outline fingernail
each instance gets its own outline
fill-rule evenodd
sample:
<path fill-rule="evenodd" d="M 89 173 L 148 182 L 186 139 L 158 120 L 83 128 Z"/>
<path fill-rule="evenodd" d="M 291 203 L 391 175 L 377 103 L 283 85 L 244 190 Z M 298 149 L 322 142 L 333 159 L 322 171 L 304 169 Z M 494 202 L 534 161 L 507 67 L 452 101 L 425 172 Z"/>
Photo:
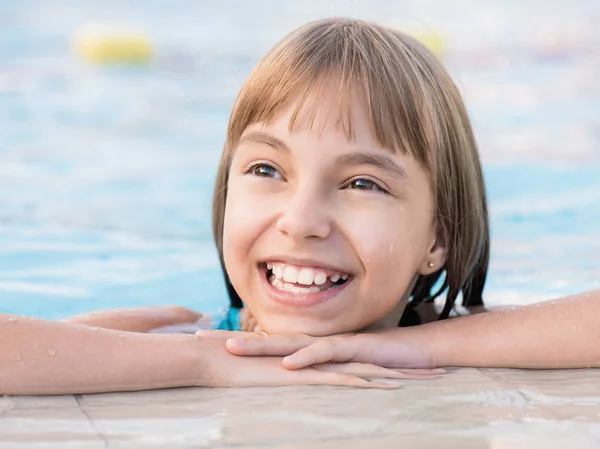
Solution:
<path fill-rule="evenodd" d="M 226 341 L 226 344 L 230 346 L 234 346 L 239 348 L 243 347 L 245 343 L 244 339 L 235 338 L 231 338 Z"/>
<path fill-rule="evenodd" d="M 298 358 L 297 354 L 291 354 L 293 355 L 286 356 L 283 360 L 287 361 L 291 361 L 292 362 L 298 360 Z"/>
<path fill-rule="evenodd" d="M 198 330 L 195 334 L 195 336 L 200 337 L 204 337 L 210 335 L 211 331 L 209 330 Z"/>

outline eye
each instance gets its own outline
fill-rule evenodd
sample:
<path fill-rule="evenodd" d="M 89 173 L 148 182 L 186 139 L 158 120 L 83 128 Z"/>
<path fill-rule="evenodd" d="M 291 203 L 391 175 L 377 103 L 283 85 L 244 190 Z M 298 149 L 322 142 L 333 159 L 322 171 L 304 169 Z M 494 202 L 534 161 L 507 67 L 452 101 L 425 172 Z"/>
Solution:
<path fill-rule="evenodd" d="M 363 178 L 359 178 L 351 181 L 347 186 L 347 188 L 356 190 L 371 191 L 379 192 L 388 194 L 387 190 L 382 187 L 374 181 L 367 179 Z"/>
<path fill-rule="evenodd" d="M 272 178 L 283 178 L 276 169 L 271 166 L 267 164 L 261 163 L 251 165 L 247 168 L 246 173 L 259 177 Z"/>

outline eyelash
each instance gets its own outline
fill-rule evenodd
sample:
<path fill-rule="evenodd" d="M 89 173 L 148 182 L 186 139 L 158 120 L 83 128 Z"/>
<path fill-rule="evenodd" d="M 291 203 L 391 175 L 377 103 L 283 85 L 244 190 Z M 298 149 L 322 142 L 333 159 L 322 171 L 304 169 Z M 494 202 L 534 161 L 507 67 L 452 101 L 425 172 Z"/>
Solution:
<path fill-rule="evenodd" d="M 377 192 L 385 194 L 389 194 L 389 191 L 382 187 L 381 185 L 374 181 L 369 179 L 363 178 L 356 178 L 351 181 L 347 184 L 348 188 L 349 188 L 353 189 L 350 186 L 358 182 L 365 182 L 370 184 L 372 188 L 354 188 L 354 190 L 369 191 Z"/>
<path fill-rule="evenodd" d="M 352 180 L 345 185 L 347 189 L 348 188 L 352 190 L 370 191 L 377 192 L 390 195 L 389 191 L 376 182 L 372 180 L 364 178 L 357 178 Z M 270 165 L 265 163 L 255 163 L 255 164 L 248 165 L 244 171 L 245 174 L 250 174 L 254 176 L 267 178 L 271 178 L 275 179 L 275 176 L 271 176 L 263 174 L 257 174 L 257 169 L 265 169 L 274 171 L 277 174 L 283 179 L 283 177 L 279 173 L 277 169 Z M 365 182 L 370 184 L 371 188 L 354 188 L 350 186 L 354 185 L 358 182 Z"/>

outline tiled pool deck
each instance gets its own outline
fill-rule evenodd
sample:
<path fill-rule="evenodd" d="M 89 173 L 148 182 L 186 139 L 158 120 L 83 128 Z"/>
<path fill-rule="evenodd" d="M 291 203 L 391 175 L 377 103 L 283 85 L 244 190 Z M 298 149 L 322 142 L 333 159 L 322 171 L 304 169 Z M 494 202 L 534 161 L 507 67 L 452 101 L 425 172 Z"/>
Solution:
<path fill-rule="evenodd" d="M 397 391 L 386 391 L 325 387 L 226 389 L 194 388 L 128 393 L 43 397 L 0 397 L 0 448 L 135 448 L 139 447 L 202 448 L 352 448 L 564 448 L 583 449 L 600 447 L 600 370 L 529 371 L 490 369 L 452 369 L 444 376 L 432 381 L 405 381 Z"/>

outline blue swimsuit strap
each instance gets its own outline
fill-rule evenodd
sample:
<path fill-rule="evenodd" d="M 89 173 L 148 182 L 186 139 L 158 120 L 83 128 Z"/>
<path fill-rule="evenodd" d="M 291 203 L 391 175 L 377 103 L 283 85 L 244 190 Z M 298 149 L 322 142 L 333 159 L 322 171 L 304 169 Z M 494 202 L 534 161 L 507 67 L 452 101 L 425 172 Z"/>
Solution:
<path fill-rule="evenodd" d="M 234 308 L 232 307 L 228 309 L 227 314 L 223 320 L 222 319 L 217 328 L 219 330 L 241 331 L 240 313 L 242 309 L 240 308 Z"/>

